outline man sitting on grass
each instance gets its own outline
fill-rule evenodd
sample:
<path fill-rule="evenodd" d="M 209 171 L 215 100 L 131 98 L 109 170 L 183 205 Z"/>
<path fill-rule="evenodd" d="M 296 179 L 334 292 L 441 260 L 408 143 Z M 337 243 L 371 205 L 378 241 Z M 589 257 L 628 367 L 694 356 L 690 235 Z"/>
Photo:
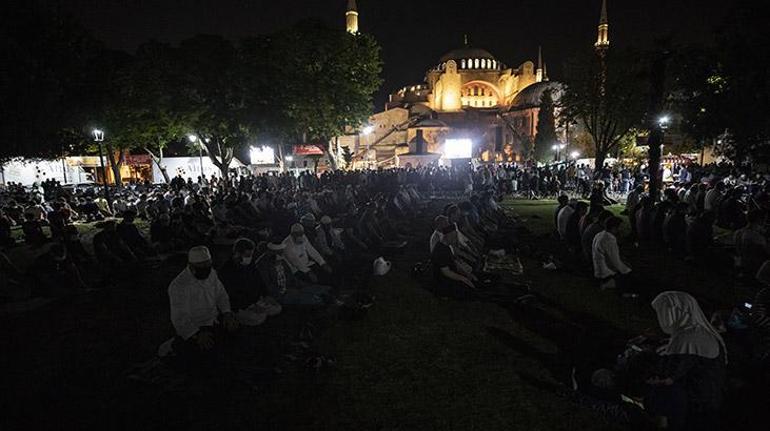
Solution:
<path fill-rule="evenodd" d="M 190 249 L 188 255 L 188 265 L 170 284 L 168 290 L 171 320 L 177 335 L 172 349 L 180 356 L 182 364 L 189 373 L 212 372 L 218 358 L 214 350 L 222 340 L 222 327 L 229 332 L 236 330 L 239 325 L 231 310 L 229 298 L 225 289 L 212 267 L 211 255 L 207 247 L 199 246 Z"/>
<path fill-rule="evenodd" d="M 606 210 L 602 210 L 595 221 L 588 225 L 582 235 L 581 240 L 581 246 L 584 258 L 589 262 L 593 262 L 592 257 L 592 247 L 594 239 L 598 233 L 603 230 L 607 219 L 613 216 L 612 212 Z"/>
<path fill-rule="evenodd" d="M 312 284 L 317 284 L 319 281 L 319 277 L 326 279 L 332 273 L 332 269 L 321 255 L 313 246 L 305 235 L 305 228 L 300 224 L 294 224 L 291 228 L 291 235 L 284 240 L 285 248 L 285 258 L 294 270 L 295 275 L 299 278 Z"/>
<path fill-rule="evenodd" d="M 304 283 L 293 274 L 290 265 L 284 258 L 286 247 L 285 241 L 273 240 L 267 244 L 267 249 L 263 255 L 258 258 L 256 264 L 259 270 L 266 293 L 270 297 L 283 305 L 304 305 L 319 306 L 324 304 L 331 299 L 329 295 L 330 287 Z"/>
<path fill-rule="evenodd" d="M 457 236 L 458 234 L 455 225 L 449 224 L 442 229 L 441 234 L 442 234 L 441 241 L 435 245 L 431 257 L 436 294 L 459 299 L 471 299 L 476 297 L 474 282 L 477 278 L 470 273 L 463 270 L 461 265 L 457 265 L 454 249 L 458 244 Z"/>
<path fill-rule="evenodd" d="M 620 218 L 613 216 L 605 220 L 605 229 L 598 233 L 593 240 L 592 249 L 592 257 L 595 277 L 600 281 L 600 287 L 603 289 L 609 289 L 618 287 L 616 278 L 627 275 L 631 273 L 631 268 L 622 261 L 617 242 L 617 235 L 622 222 Z"/>

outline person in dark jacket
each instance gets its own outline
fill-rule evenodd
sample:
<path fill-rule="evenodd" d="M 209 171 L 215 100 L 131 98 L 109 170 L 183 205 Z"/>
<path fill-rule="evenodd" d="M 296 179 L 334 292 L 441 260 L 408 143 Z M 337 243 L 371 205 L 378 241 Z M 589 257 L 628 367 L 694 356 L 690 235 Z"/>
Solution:
<path fill-rule="evenodd" d="M 257 303 L 264 294 L 263 284 L 257 267 L 255 262 L 256 260 L 254 255 L 256 247 L 254 242 L 245 238 L 241 238 L 236 241 L 233 247 L 231 258 L 226 262 L 222 266 L 218 271 L 218 275 L 226 290 L 230 298 L 231 307 L 235 310 L 245 309 L 253 304 Z"/>

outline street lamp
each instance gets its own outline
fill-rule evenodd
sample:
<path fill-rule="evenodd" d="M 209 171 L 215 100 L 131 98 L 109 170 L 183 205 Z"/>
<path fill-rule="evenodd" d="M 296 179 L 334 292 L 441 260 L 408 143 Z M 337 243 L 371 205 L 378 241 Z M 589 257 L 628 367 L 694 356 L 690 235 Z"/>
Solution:
<path fill-rule="evenodd" d="M 98 146 L 99 151 L 99 155 L 102 173 L 102 178 L 103 182 L 105 199 L 107 202 L 110 211 L 112 211 L 112 204 L 109 192 L 109 188 L 107 180 L 106 171 L 104 160 L 103 151 L 104 131 L 100 129 L 94 129 L 92 132 L 93 137 Z"/>
<path fill-rule="evenodd" d="M 561 151 L 565 149 L 566 148 L 566 144 L 554 144 L 551 149 L 555 151 L 555 161 L 560 161 Z"/>
<path fill-rule="evenodd" d="M 188 140 L 193 144 L 194 144 L 198 141 L 199 156 L 200 174 L 201 180 L 205 180 L 204 170 L 203 166 L 202 149 L 203 142 L 199 142 L 198 136 L 191 134 L 189 135 L 188 136 Z M 205 142 L 209 142 L 208 138 Z"/>
<path fill-rule="evenodd" d="M 658 123 L 661 129 L 665 130 L 667 129 L 669 125 L 671 120 L 670 116 L 666 115 L 662 115 L 658 120 Z"/>
<path fill-rule="evenodd" d="M 365 136 L 371 135 L 374 131 L 374 126 L 368 125 L 362 129 L 362 134 Z"/>
<path fill-rule="evenodd" d="M 576 151 L 572 151 L 570 155 L 573 160 L 579 159 L 577 158 L 580 157 L 580 152 Z"/>

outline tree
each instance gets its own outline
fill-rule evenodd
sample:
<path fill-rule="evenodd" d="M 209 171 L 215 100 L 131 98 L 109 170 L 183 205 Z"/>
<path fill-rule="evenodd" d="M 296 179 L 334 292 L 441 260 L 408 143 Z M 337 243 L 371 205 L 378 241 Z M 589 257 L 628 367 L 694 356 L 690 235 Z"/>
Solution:
<path fill-rule="evenodd" d="M 125 160 L 126 152 L 136 144 L 132 132 L 136 126 L 133 120 L 134 111 L 129 101 L 125 96 L 124 90 L 129 85 L 130 79 L 128 72 L 133 57 L 121 51 L 103 50 L 100 56 L 99 63 L 99 76 L 89 84 L 89 90 L 93 95 L 94 101 L 93 106 L 86 111 L 91 124 L 105 131 L 104 146 L 106 150 L 104 154 L 112 171 L 116 186 L 121 187 L 122 183 L 121 168 Z M 83 139 L 91 144 L 89 148 L 92 153 L 97 151 L 96 144 L 91 143 L 90 129 L 83 129 Z"/>
<path fill-rule="evenodd" d="M 674 62 L 676 81 L 675 100 L 684 117 L 684 128 L 689 135 L 705 146 L 721 141 L 720 152 L 736 161 L 770 162 L 770 119 L 767 114 L 770 109 L 770 36 L 765 28 L 763 5 L 755 2 L 739 0 L 731 3 L 731 9 L 721 26 L 717 28 L 715 46 L 702 49 L 689 49 L 696 55 L 681 56 Z"/>
<path fill-rule="evenodd" d="M 353 155 L 349 147 L 348 146 L 344 146 L 343 148 L 342 146 L 342 157 L 345 163 L 345 167 L 346 169 L 352 167 Z"/>
<path fill-rule="evenodd" d="M 274 123 L 282 127 L 276 133 L 282 140 L 292 142 L 321 142 L 332 164 L 335 160 L 329 153 L 329 143 L 332 137 L 343 134 L 348 127 L 357 127 L 369 118 L 373 105 L 373 94 L 381 85 L 380 75 L 382 64 L 379 53 L 380 48 L 371 36 L 363 34 L 352 35 L 340 29 L 332 28 L 315 21 L 305 21 L 273 36 L 269 56 L 278 97 L 270 102 L 277 110 L 276 114 L 281 117 Z"/>
<path fill-rule="evenodd" d="M 178 79 L 175 73 L 176 51 L 168 45 L 155 41 L 150 41 L 139 47 L 130 68 L 127 72 L 122 93 L 130 108 L 129 118 L 131 126 L 126 132 L 131 135 L 132 149 L 138 149 L 148 154 L 161 172 L 167 184 L 171 181 L 163 161 L 164 151 L 170 143 L 181 139 L 184 135 L 184 126 L 178 110 L 173 105 L 174 86 Z"/>
<path fill-rule="evenodd" d="M 62 138 L 75 136 L 85 117 L 84 112 L 92 105 L 91 92 L 87 91 L 91 82 L 99 76 L 96 67 L 102 49 L 101 45 L 73 20 L 50 9 L 43 11 L 35 6 L 37 2 L 3 2 L 0 11 L 5 23 L 0 28 L 0 50 L 3 54 L 3 65 L 0 69 L 0 139 L 0 160 L 18 156 L 33 157 L 60 157 L 65 147 Z M 67 140 L 67 146 L 73 143 Z"/>
<path fill-rule="evenodd" d="M 538 161 L 545 162 L 552 160 L 554 155 L 552 151 L 553 145 L 557 143 L 556 127 L 554 109 L 554 103 L 551 90 L 550 89 L 543 92 L 540 106 L 538 114 L 538 121 L 536 130 L 536 134 L 534 142 L 534 156 Z"/>
<path fill-rule="evenodd" d="M 238 50 L 232 43 L 218 36 L 200 35 L 183 41 L 178 49 L 176 75 L 179 80 L 174 92 L 172 106 L 180 115 L 180 123 L 191 133 L 197 136 L 207 155 L 225 178 L 229 177 L 229 167 L 233 159 L 235 149 L 245 146 L 252 132 L 247 121 L 249 109 L 247 103 L 248 97 L 245 76 Z"/>
<path fill-rule="evenodd" d="M 577 122 L 591 136 L 595 152 L 597 169 L 602 167 L 608 154 L 612 153 L 632 128 L 643 124 L 648 100 L 648 84 L 642 56 L 632 53 L 620 53 L 610 52 L 604 60 L 592 53 L 583 55 L 571 61 L 567 71 L 564 94 L 561 99 L 563 110 L 563 120 L 572 123 Z"/>

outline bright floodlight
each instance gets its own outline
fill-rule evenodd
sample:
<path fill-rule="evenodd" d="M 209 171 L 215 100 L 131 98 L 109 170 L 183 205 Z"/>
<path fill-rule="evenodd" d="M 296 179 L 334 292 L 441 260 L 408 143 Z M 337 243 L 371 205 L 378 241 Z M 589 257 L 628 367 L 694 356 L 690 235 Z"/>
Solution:
<path fill-rule="evenodd" d="M 102 142 L 104 139 L 104 132 L 100 129 L 94 129 L 92 132 L 94 139 L 95 142 Z"/>
<path fill-rule="evenodd" d="M 192 143 L 195 143 L 197 140 L 198 139 L 197 136 L 191 134 L 187 136 L 188 140 Z"/>
<path fill-rule="evenodd" d="M 365 135 L 369 135 L 373 133 L 374 131 L 374 126 L 369 125 L 369 126 L 364 127 L 362 130 L 362 134 Z"/>
<path fill-rule="evenodd" d="M 253 165 L 269 165 L 275 163 L 275 153 L 273 147 L 264 146 L 260 147 L 250 147 L 250 163 Z"/>
<path fill-rule="evenodd" d="M 286 156 L 285 159 L 286 161 L 290 162 L 294 160 L 294 157 L 292 156 Z"/>
<path fill-rule="evenodd" d="M 552 146 L 552 150 L 556 151 L 560 149 L 560 145 L 556 144 L 555 144 L 553 145 Z"/>
<path fill-rule="evenodd" d="M 565 144 L 559 144 L 559 148 L 560 150 L 564 150 L 565 149 L 567 145 Z"/>
<path fill-rule="evenodd" d="M 576 159 L 580 156 L 580 152 L 576 151 L 572 151 L 570 155 L 572 159 Z"/>
<path fill-rule="evenodd" d="M 444 148 L 444 157 L 448 159 L 468 159 L 472 157 L 472 151 L 473 143 L 471 139 L 447 139 Z"/>
<path fill-rule="evenodd" d="M 670 117 L 667 115 L 663 115 L 665 116 L 661 116 L 658 121 L 661 126 L 665 126 L 669 124 L 670 122 Z"/>

